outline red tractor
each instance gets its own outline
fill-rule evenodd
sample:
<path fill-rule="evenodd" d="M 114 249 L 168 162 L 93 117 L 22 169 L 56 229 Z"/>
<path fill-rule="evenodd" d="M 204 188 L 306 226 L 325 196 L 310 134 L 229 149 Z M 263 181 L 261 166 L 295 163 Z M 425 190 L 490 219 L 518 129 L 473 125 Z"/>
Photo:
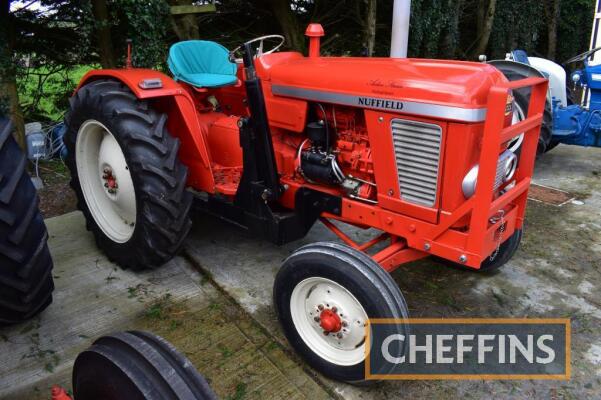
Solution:
<path fill-rule="evenodd" d="M 302 238 L 318 219 L 346 244 L 320 242 L 302 247 L 285 260 L 274 282 L 274 303 L 286 336 L 294 348 L 316 369 L 335 379 L 354 382 L 364 380 L 365 328 L 369 318 L 406 318 L 409 314 L 401 292 L 388 273 L 404 263 L 433 255 L 471 270 L 494 270 L 509 260 L 519 245 L 548 81 L 536 77 L 510 83 L 494 66 L 478 63 L 417 59 L 320 57 L 319 41 L 324 29 L 314 23 L 307 28 L 310 44 L 308 58 L 297 52 L 276 52 L 283 42 L 282 36 L 272 35 L 251 40 L 232 53 L 214 42 L 192 41 L 177 43 L 170 49 L 169 64 L 173 78 L 154 70 L 130 68 L 92 71 L 83 78 L 71 101 L 66 137 L 73 188 L 99 247 L 116 263 L 131 269 L 158 267 L 179 251 L 191 226 L 190 213 L 193 198 L 205 212 L 219 216 L 279 245 Z M 530 87 L 529 109 L 525 119 L 513 124 L 512 89 Z M 367 243 L 356 243 L 340 229 L 341 223 L 382 232 Z M 518 155 L 507 148 L 510 142 L 524 133 Z M 273 38 L 280 44 L 265 52 L 264 43 Z"/>

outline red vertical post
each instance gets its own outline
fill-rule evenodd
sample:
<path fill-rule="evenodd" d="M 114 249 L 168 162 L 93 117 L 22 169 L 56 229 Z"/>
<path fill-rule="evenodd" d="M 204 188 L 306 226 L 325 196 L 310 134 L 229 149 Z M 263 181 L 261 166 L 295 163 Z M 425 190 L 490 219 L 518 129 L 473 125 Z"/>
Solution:
<path fill-rule="evenodd" d="M 321 24 L 317 24 L 313 23 L 314 24 L 309 24 L 304 34 L 309 38 L 309 54 L 308 54 L 310 58 L 319 57 L 320 55 L 320 38 L 324 36 L 324 30 Z"/>
<path fill-rule="evenodd" d="M 467 249 L 470 253 L 482 254 L 484 242 L 483 238 L 487 230 L 491 203 L 492 203 L 493 189 L 499 155 L 500 144 L 500 133 L 504 127 L 505 117 L 505 110 L 508 93 L 508 89 L 503 87 L 496 86 L 491 89 L 488 97 L 487 110 L 487 115 L 485 123 L 479 163 L 479 169 L 474 200 L 474 206 L 471 216 Z"/>
<path fill-rule="evenodd" d="M 518 182 L 525 178 L 530 178 L 533 173 L 541 126 L 539 125 L 524 133 L 524 138 L 520 158 L 520 162 L 515 178 Z M 543 114 L 547 96 L 548 81 L 531 86 L 531 92 L 527 119 L 538 113 Z M 522 228 L 525 211 L 527 201 L 528 189 L 518 197 L 515 202 L 518 207 L 516 226 L 517 229 Z"/>

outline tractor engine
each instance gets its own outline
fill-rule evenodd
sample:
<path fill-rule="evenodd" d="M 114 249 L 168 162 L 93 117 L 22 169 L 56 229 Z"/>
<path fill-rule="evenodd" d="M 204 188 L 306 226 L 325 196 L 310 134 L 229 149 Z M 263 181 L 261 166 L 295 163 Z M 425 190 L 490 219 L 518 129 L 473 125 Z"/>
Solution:
<path fill-rule="evenodd" d="M 308 123 L 305 129 L 306 138 L 299 147 L 299 160 L 298 171 L 307 181 L 341 187 L 349 198 L 375 203 L 375 182 L 371 152 L 362 110 L 327 105 L 315 104 L 317 120 Z"/>

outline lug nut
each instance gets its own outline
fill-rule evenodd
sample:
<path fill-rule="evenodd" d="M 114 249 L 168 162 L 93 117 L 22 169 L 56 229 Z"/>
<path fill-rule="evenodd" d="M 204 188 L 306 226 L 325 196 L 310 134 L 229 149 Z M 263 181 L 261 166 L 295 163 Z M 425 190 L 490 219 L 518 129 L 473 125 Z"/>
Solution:
<path fill-rule="evenodd" d="M 109 187 L 108 183 L 104 183 L 104 187 L 107 188 Z"/>
<path fill-rule="evenodd" d="M 347 327 L 348 325 L 346 321 L 342 321 L 342 325 L 343 327 Z"/>
<path fill-rule="evenodd" d="M 316 322 L 320 322 L 320 318 L 317 316 L 315 317 L 314 318 L 315 323 Z"/>
<path fill-rule="evenodd" d="M 337 311 L 337 307 L 333 306 L 335 307 L 332 307 L 331 311 L 332 309 L 332 312 L 336 313 Z"/>
<path fill-rule="evenodd" d="M 318 304 L 318 308 L 320 311 L 324 309 L 324 307 L 321 303 L 319 306 Z"/>
<path fill-rule="evenodd" d="M 329 332 L 327 331 L 323 331 L 323 334 L 326 336 L 330 335 L 329 334 Z"/>
<path fill-rule="evenodd" d="M 338 333 L 337 336 L 340 340 L 341 339 L 343 338 L 343 334 L 342 333 Z"/>

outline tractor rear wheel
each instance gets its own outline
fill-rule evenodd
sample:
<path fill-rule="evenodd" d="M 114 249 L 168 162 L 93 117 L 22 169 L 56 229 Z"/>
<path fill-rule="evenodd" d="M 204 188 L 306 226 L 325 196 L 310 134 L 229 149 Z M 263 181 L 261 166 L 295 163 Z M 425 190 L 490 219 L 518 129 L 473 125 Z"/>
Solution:
<path fill-rule="evenodd" d="M 79 354 L 74 363 L 72 378 L 74 398 L 80 400 L 212 400 L 218 399 L 202 375 L 196 370 L 190 361 L 165 340 L 158 336 L 145 332 L 132 331 L 112 334 L 97 339 L 90 348 Z"/>
<path fill-rule="evenodd" d="M 273 292 L 273 299 L 279 319 L 289 343 L 312 367 L 332 379 L 354 383 L 364 382 L 365 377 L 365 327 L 369 318 L 392 318 L 404 320 L 408 319 L 408 309 L 402 294 L 392 277 L 367 255 L 348 246 L 329 242 L 319 242 L 302 247 L 286 259 L 276 277 Z M 407 335 L 407 326 L 401 322 L 398 333 Z"/>
<path fill-rule="evenodd" d="M 65 140 L 68 150 L 67 164 L 71 172 L 71 185 L 78 197 L 78 206 L 85 216 L 88 230 L 93 232 L 98 246 L 104 251 L 108 258 L 126 268 L 140 269 L 158 266 L 168 261 L 179 251 L 191 226 L 189 213 L 193 197 L 186 190 L 187 168 L 178 161 L 179 140 L 171 136 L 166 128 L 166 115 L 154 111 L 147 102 L 139 100 L 123 83 L 112 80 L 98 80 L 87 84 L 78 90 L 71 100 L 71 108 L 66 120 L 67 130 Z"/>
<path fill-rule="evenodd" d="M 25 320 L 44 310 L 52 301 L 52 294 L 54 287 L 51 273 L 53 264 L 47 244 L 48 235 L 43 218 L 38 208 L 39 200 L 35 189 L 26 171 L 26 159 L 12 135 L 11 123 L 0 121 L 0 325 L 17 323 Z"/>

